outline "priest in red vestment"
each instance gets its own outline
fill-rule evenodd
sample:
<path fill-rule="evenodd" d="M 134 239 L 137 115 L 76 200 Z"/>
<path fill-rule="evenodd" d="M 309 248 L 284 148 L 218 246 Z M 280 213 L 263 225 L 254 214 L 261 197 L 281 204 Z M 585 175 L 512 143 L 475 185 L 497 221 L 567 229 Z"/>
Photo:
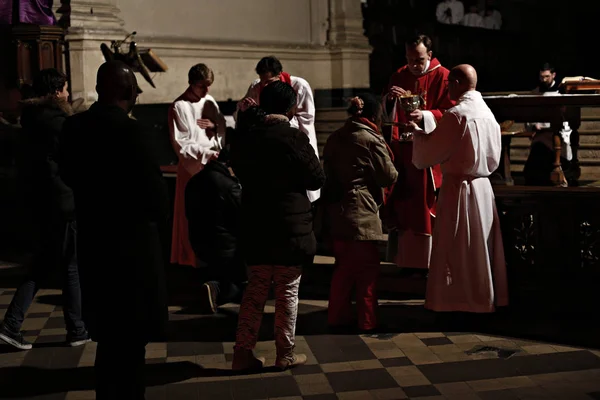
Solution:
<path fill-rule="evenodd" d="M 399 176 L 391 198 L 388 213 L 391 225 L 397 227 L 398 239 L 398 248 L 395 260 L 398 267 L 428 269 L 431 249 L 432 226 L 435 218 L 436 190 L 441 186 L 442 176 L 439 164 L 427 169 L 417 169 L 412 163 L 413 141 L 403 139 L 403 124 L 413 120 L 428 133 L 434 130 L 443 113 L 455 104 L 448 97 L 448 69 L 444 68 L 436 58 L 432 58 L 432 40 L 424 35 L 419 35 L 406 42 L 406 52 L 407 64 L 393 74 L 385 94 L 385 101 L 394 105 L 392 113 L 394 120 L 399 126 L 392 126 L 390 142 Z M 399 98 L 409 92 L 420 95 L 422 99 L 421 109 L 414 111 L 408 115 L 400 106 Z M 391 240 L 395 240 L 394 235 L 390 235 Z"/>

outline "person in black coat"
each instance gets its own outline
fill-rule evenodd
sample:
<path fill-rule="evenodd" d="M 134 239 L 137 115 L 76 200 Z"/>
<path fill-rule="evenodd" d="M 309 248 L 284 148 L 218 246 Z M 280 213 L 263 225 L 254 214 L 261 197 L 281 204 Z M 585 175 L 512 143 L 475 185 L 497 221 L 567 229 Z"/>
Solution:
<path fill-rule="evenodd" d="M 192 177 L 186 186 L 185 193 L 185 207 L 188 224 L 190 242 L 197 258 L 202 260 L 208 265 L 209 275 L 211 280 L 203 284 L 202 289 L 203 310 L 215 313 L 217 306 L 233 301 L 240 301 L 242 283 L 246 280 L 245 265 L 239 244 L 241 217 L 240 211 L 242 190 L 239 182 L 229 167 L 229 149 L 227 145 L 220 153 L 217 160 L 210 161 L 203 170 Z"/>
<path fill-rule="evenodd" d="M 79 346 L 89 342 L 89 337 L 81 316 L 81 298 L 76 251 L 75 246 L 77 230 L 75 219 L 75 211 L 72 191 L 62 180 L 58 174 L 57 158 L 60 132 L 67 117 L 73 113 L 68 101 L 67 76 L 55 69 L 43 69 L 34 80 L 33 89 L 36 96 L 22 102 L 21 129 L 17 160 L 18 182 L 22 189 L 23 203 L 31 218 L 36 248 L 29 276 L 25 280 L 18 288 L 0 326 L 0 339 L 21 350 L 32 349 L 32 344 L 27 342 L 20 331 L 26 313 L 41 285 L 46 283 L 57 269 L 61 271 L 63 288 L 63 311 L 67 332 L 67 342 L 72 346 Z"/>
<path fill-rule="evenodd" d="M 249 279 L 240 309 L 232 369 L 241 370 L 263 367 L 264 359 L 258 359 L 253 355 L 265 303 L 267 299 L 271 282 L 275 281 L 276 311 L 275 335 L 277 355 L 276 365 L 283 369 L 306 363 L 306 356 L 294 353 L 294 339 L 298 302 L 298 290 L 302 271 L 301 266 L 312 261 L 316 251 L 316 240 L 313 231 L 313 217 L 311 204 L 305 191 L 320 189 L 325 182 L 325 174 L 306 134 L 290 126 L 289 118 L 294 115 L 297 94 L 289 84 L 276 80 L 264 88 L 260 96 L 260 108 L 264 115 L 257 114 L 258 122 L 249 120 L 243 125 L 248 128 L 239 133 L 236 141 L 232 145 L 231 164 L 242 185 L 242 230 L 241 239 L 243 252 L 248 268 Z"/>
<path fill-rule="evenodd" d="M 168 197 L 165 183 L 158 165 L 151 156 L 140 124 L 128 115 L 135 103 L 137 96 L 137 82 L 133 72 L 124 62 L 110 61 L 100 65 L 97 76 L 98 101 L 87 110 L 68 119 L 64 126 L 59 159 L 60 172 L 65 182 L 72 187 L 77 211 L 79 258 L 84 320 L 94 341 L 98 342 L 95 365 L 97 399 L 143 399 L 145 392 L 144 372 L 146 344 L 150 341 L 165 341 L 168 315 L 165 276 L 166 254 L 164 248 L 168 230 Z"/>

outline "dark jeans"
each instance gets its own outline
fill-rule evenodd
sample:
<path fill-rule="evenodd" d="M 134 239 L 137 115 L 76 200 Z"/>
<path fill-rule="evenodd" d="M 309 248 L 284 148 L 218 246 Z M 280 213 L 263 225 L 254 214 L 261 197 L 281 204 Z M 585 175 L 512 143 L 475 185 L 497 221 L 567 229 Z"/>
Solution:
<path fill-rule="evenodd" d="M 19 286 L 5 315 L 4 322 L 4 327 L 10 331 L 16 333 L 20 331 L 25 315 L 41 285 L 47 282 L 54 272 L 59 269 L 62 276 L 63 296 L 63 313 L 67 331 L 69 338 L 78 338 L 86 335 L 86 329 L 81 317 L 81 296 L 76 249 L 77 228 L 75 221 L 60 221 L 58 222 L 44 222 L 39 231 L 38 244 L 29 275 L 23 283 Z"/>
<path fill-rule="evenodd" d="M 210 283 L 216 288 L 217 294 L 217 305 L 222 305 L 231 302 L 240 302 L 244 285 L 247 280 L 246 271 L 246 266 L 243 260 L 237 258 L 233 260 L 224 260 L 209 263 L 208 268 L 208 283 Z"/>
<path fill-rule="evenodd" d="M 99 341 L 97 347 L 94 369 L 96 381 L 96 400 L 143 400 L 145 397 L 145 342 L 128 340 L 121 337 L 113 340 L 104 341 Z"/>

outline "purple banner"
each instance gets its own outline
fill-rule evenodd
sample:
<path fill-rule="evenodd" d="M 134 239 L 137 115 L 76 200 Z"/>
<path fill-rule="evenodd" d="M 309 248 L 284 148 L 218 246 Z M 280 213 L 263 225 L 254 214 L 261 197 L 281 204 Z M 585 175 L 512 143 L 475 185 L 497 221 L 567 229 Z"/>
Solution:
<path fill-rule="evenodd" d="M 18 22 L 23 23 L 39 25 L 56 25 L 56 20 L 52 10 L 53 0 L 18 0 Z M 13 24 L 13 0 L 0 0 L 0 24 Z"/>

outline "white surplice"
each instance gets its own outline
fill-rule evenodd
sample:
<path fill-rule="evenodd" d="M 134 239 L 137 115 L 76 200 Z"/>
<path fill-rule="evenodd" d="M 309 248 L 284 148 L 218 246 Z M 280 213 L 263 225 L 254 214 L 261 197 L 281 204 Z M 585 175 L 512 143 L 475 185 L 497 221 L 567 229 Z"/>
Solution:
<path fill-rule="evenodd" d="M 414 134 L 413 153 L 413 163 L 419 169 L 441 164 L 443 179 L 437 206 L 437 216 L 433 234 L 433 245 L 427 287 L 425 308 L 438 311 L 493 312 L 496 306 L 508 305 L 508 292 L 503 244 L 493 190 L 488 177 L 498 168 L 501 151 L 501 131 L 493 115 L 478 91 L 469 91 L 462 95 L 455 106 L 447 111 L 439 122 L 437 128 L 429 134 L 417 129 Z"/>
<path fill-rule="evenodd" d="M 191 176 L 200 171 L 207 162 L 221 150 L 223 145 L 223 136 L 216 134 L 211 137 L 207 135 L 206 130 L 199 127 L 196 121 L 202 118 L 202 112 L 207 101 L 213 102 L 217 109 L 219 109 L 216 101 L 212 96 L 207 94 L 205 97 L 196 102 L 181 99 L 175 102 L 173 110 L 174 114 L 172 130 L 172 136 L 174 148 L 178 154 L 180 161 Z"/>
<path fill-rule="evenodd" d="M 305 79 L 294 76 L 290 76 L 292 86 L 295 90 L 297 94 L 297 106 L 296 113 L 290 121 L 291 126 L 299 129 L 307 135 L 310 143 L 319 159 L 319 153 L 316 132 L 314 124 L 315 122 L 315 109 L 313 93 L 309 83 Z M 258 79 L 251 84 L 245 97 L 249 97 L 254 99 L 258 104 L 259 100 L 258 89 L 261 81 Z M 308 198 L 312 203 L 320 198 L 320 190 L 314 191 L 307 191 Z"/>

